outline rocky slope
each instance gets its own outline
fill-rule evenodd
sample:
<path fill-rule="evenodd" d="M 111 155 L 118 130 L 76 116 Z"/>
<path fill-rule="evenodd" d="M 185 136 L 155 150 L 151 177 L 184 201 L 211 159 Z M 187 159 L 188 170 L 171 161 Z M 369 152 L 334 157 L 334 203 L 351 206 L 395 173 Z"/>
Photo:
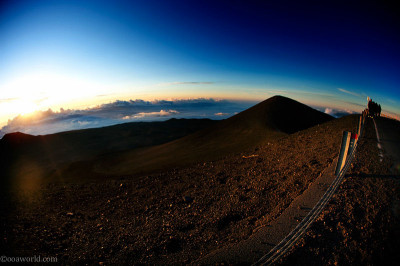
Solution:
<path fill-rule="evenodd" d="M 397 265 L 400 258 L 399 248 L 400 244 L 400 174 L 393 172 L 392 160 L 386 155 L 381 163 L 376 142 L 375 130 L 371 120 L 367 120 L 365 135 L 360 141 L 356 156 L 351 168 L 340 188 L 327 207 L 301 240 L 294 246 L 290 254 L 286 255 L 278 264 L 287 265 Z"/>
<path fill-rule="evenodd" d="M 119 264 L 128 262 L 132 264 L 184 264 L 193 262 L 216 248 L 247 238 L 255 230 L 280 214 L 320 173 L 337 156 L 343 130 L 355 130 L 357 116 L 349 116 L 319 125 L 270 142 L 245 152 L 227 156 L 218 160 L 201 162 L 189 167 L 183 167 L 137 178 L 124 177 L 120 179 L 109 179 L 81 184 L 55 183 L 40 185 L 39 193 L 28 195 L 21 195 L 20 199 L 3 219 L 4 229 L 3 248 L 7 253 L 19 256 L 37 254 L 44 256 L 56 256 L 62 264 L 83 263 L 95 264 L 100 262 Z"/>

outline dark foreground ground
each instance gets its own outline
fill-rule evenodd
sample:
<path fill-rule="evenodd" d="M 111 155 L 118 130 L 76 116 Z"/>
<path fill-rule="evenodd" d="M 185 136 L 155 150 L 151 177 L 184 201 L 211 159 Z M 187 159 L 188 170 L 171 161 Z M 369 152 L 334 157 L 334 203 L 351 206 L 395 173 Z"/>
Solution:
<path fill-rule="evenodd" d="M 66 264 L 96 264 L 100 262 L 115 264 L 127 263 L 136 264 L 183 264 L 192 263 L 213 250 L 247 238 L 255 230 L 275 218 L 289 205 L 292 200 L 302 193 L 337 155 L 343 130 L 355 130 L 357 116 L 349 116 L 304 130 L 241 154 L 232 155 L 216 161 L 199 163 L 191 166 L 137 178 L 128 177 L 81 184 L 62 183 L 38 184 L 38 193 L 19 195 L 18 201 L 13 202 L 2 219 L 2 250 L 5 255 L 14 256 L 29 256 L 36 255 L 57 257 L 59 262 Z"/>
<path fill-rule="evenodd" d="M 368 120 L 366 126 L 365 135 L 360 141 L 356 156 L 352 166 L 340 188 L 327 207 L 301 240 L 295 245 L 290 253 L 281 260 L 279 264 L 288 265 L 398 265 L 400 258 L 400 173 L 393 166 L 393 161 L 387 153 L 381 163 L 380 161 L 375 132 L 372 121 Z"/>
<path fill-rule="evenodd" d="M 7 206 L 1 218 L 1 255 L 14 256 L 55 256 L 62 264 L 184 264 L 193 263 L 213 250 L 247 238 L 256 230 L 278 216 L 290 203 L 308 187 L 329 163 L 337 156 L 343 130 L 354 130 L 358 117 L 350 116 L 296 133 L 247 152 L 226 157 L 216 161 L 199 163 L 192 166 L 137 178 L 126 177 L 95 182 L 38 184 L 37 193 L 21 194 Z M 305 235 L 279 263 L 287 265 L 302 265 L 341 264 L 372 265 L 397 264 L 399 258 L 400 234 L 400 196 L 399 173 L 393 174 L 392 160 L 387 155 L 380 163 L 373 124 L 368 120 L 365 135 L 360 141 L 356 157 L 345 180 L 331 202 Z"/>

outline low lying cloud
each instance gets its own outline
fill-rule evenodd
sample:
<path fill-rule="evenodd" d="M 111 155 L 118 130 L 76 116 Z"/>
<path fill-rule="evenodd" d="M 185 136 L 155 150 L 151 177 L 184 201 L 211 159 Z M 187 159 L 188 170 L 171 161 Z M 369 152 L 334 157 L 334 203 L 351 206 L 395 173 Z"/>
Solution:
<path fill-rule="evenodd" d="M 77 121 L 77 123 L 81 126 L 85 126 L 90 125 L 90 122 L 86 121 Z"/>
<path fill-rule="evenodd" d="M 127 122 L 146 121 L 161 121 L 166 120 L 172 117 L 177 118 L 199 118 L 222 119 L 229 117 L 229 114 L 234 114 L 248 108 L 254 104 L 249 102 L 237 102 L 222 100 L 198 98 L 198 99 L 162 100 L 149 101 L 139 100 L 141 99 L 125 101 L 117 100 L 113 102 L 82 110 L 73 110 L 61 108 L 58 112 L 50 109 L 46 111 L 39 111 L 29 115 L 18 116 L 8 121 L 7 125 L 0 129 L 0 139 L 7 133 L 20 131 L 29 134 L 38 135 L 49 134 L 63 131 L 106 126 Z"/>
<path fill-rule="evenodd" d="M 213 115 L 218 116 L 228 116 L 229 114 L 230 113 L 226 113 L 218 112 L 220 113 L 216 113 Z"/>
<path fill-rule="evenodd" d="M 332 115 L 333 113 L 333 109 L 329 108 L 326 108 L 324 112 L 327 114 Z"/>
<path fill-rule="evenodd" d="M 175 82 L 165 83 L 161 85 L 210 85 L 215 83 L 216 82 L 206 81 L 188 81 L 190 82 L 185 81 L 181 81 L 179 82 Z"/>
<path fill-rule="evenodd" d="M 123 119 L 134 119 L 148 117 L 163 117 L 170 116 L 175 114 L 179 114 L 179 112 L 175 110 L 161 110 L 158 112 L 141 112 L 137 114 L 123 117 Z"/>
<path fill-rule="evenodd" d="M 351 114 L 353 114 L 356 112 L 349 110 L 344 110 L 328 108 L 325 108 L 325 113 L 334 117 L 337 118 Z"/>

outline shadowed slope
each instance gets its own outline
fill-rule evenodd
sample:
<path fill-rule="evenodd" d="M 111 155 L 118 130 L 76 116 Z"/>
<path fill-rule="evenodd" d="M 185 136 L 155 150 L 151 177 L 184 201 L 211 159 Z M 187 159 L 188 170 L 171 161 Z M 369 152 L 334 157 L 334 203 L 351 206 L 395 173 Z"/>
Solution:
<path fill-rule="evenodd" d="M 34 178 L 39 179 L 49 175 L 61 177 L 66 166 L 82 160 L 92 160 L 101 154 L 120 151 L 161 144 L 184 136 L 216 123 L 216 121 L 205 119 L 172 119 L 162 122 L 135 122 L 100 128 L 88 129 L 71 131 L 41 136 L 34 136 L 18 132 L 7 134 L 0 140 L 0 154 L 1 182 L 5 187 L 8 179 L 14 180 L 35 176 Z M 87 174 L 90 170 L 85 167 L 78 169 L 80 174 L 79 178 L 86 178 Z"/>
<path fill-rule="evenodd" d="M 0 140 L 0 145 L 5 146 L 23 153 L 35 156 L 40 152 L 41 157 L 51 157 L 53 161 L 69 161 L 83 159 L 104 153 L 132 149 L 136 148 L 161 144 L 184 136 L 211 125 L 216 122 L 208 119 L 172 119 L 162 122 L 136 122 L 120 124 L 106 127 L 69 131 L 46 135 L 34 136 L 18 132 L 7 134 Z"/>
<path fill-rule="evenodd" d="M 170 168 L 200 161 L 213 160 L 230 153 L 244 151 L 253 147 L 264 144 L 290 134 L 333 119 L 331 116 L 318 111 L 298 102 L 282 96 L 274 96 L 228 119 L 222 121 L 208 128 L 174 141 L 157 146 L 116 154 L 106 156 L 95 165 L 95 172 L 111 175 L 126 175 Z"/>

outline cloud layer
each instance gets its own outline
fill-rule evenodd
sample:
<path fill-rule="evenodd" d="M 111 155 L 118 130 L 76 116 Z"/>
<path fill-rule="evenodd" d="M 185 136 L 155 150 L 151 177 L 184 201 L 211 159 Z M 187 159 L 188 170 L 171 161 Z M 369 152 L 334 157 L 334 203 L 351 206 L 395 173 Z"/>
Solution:
<path fill-rule="evenodd" d="M 333 109 L 331 108 L 325 108 L 325 110 L 320 110 L 323 111 L 325 113 L 330 115 L 336 118 L 338 118 L 347 115 L 356 113 L 350 110 Z"/>
<path fill-rule="evenodd" d="M 122 118 L 125 119 L 133 119 L 149 117 L 165 117 L 170 116 L 175 114 L 179 114 L 179 112 L 175 110 L 161 110 L 158 112 L 141 112 L 130 116 L 126 116 Z"/>
<path fill-rule="evenodd" d="M 176 81 L 178 82 L 163 83 L 159 85 L 166 85 L 164 86 L 171 85 L 208 85 L 215 84 L 215 82 L 209 81 Z"/>
<path fill-rule="evenodd" d="M 124 101 L 118 100 L 111 103 L 100 105 L 96 107 L 82 110 L 66 110 L 61 108 L 60 111 L 54 111 L 50 109 L 46 111 L 39 111 L 30 115 L 18 116 L 8 122 L 0 131 L 0 139 L 4 134 L 19 131 L 29 134 L 38 135 L 49 134 L 64 131 L 88 128 L 108 126 L 120 123 L 139 121 L 160 121 L 172 118 L 202 118 L 221 119 L 226 118 L 246 109 L 255 103 L 243 102 L 236 102 L 224 100 L 207 99 L 199 98 L 201 99 L 177 100 L 160 100 L 154 101 L 134 100 Z"/>

